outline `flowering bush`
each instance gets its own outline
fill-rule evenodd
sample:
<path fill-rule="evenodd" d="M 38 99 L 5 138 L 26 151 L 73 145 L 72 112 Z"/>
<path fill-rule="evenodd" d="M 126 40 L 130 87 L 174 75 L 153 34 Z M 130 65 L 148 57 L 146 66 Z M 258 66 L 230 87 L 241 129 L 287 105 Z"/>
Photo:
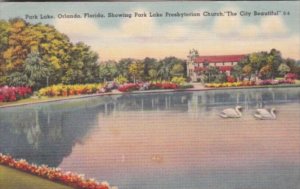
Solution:
<path fill-rule="evenodd" d="M 151 83 L 149 87 L 149 89 L 177 89 L 178 87 L 178 85 L 174 83 L 165 82 L 163 83 Z"/>
<path fill-rule="evenodd" d="M 254 86 L 255 84 L 255 82 L 253 81 L 244 81 L 240 82 L 233 82 L 217 83 L 209 83 L 204 85 L 207 87 L 217 88 L 220 87 L 234 87 L 249 86 Z"/>
<path fill-rule="evenodd" d="M 264 80 L 260 81 L 259 85 L 273 85 L 278 84 L 278 81 L 276 80 L 267 79 L 269 80 Z"/>
<path fill-rule="evenodd" d="M 295 80 L 289 79 L 281 79 L 283 80 L 279 80 L 278 83 L 281 84 L 295 84 Z"/>
<path fill-rule="evenodd" d="M 85 179 L 83 175 L 79 175 L 75 173 L 61 171 L 59 168 L 52 168 L 45 165 L 38 166 L 33 164 L 29 164 L 27 161 L 22 159 L 18 160 L 13 159 L 12 157 L 8 155 L 4 155 L 0 153 L 0 164 L 7 166 L 38 176 L 48 179 L 52 181 L 59 182 L 70 186 L 75 188 L 86 189 L 110 189 L 109 183 L 105 182 L 100 183 L 92 179 Z"/>
<path fill-rule="evenodd" d="M 3 86 L 5 87 L 0 87 L 0 102 L 11 102 L 26 98 L 28 98 L 32 93 L 32 89 L 28 87 L 13 87 Z"/>
<path fill-rule="evenodd" d="M 139 90 L 147 90 L 164 89 L 177 89 L 178 87 L 178 85 L 174 83 L 166 82 L 162 82 L 164 83 L 129 83 L 119 86 L 118 89 L 121 92 L 129 92 Z"/>
<path fill-rule="evenodd" d="M 226 81 L 227 79 L 227 82 L 231 83 L 235 82 L 235 78 L 232 76 L 227 76 Z"/>
<path fill-rule="evenodd" d="M 92 94 L 97 93 L 99 89 L 102 85 L 101 84 L 97 84 L 73 85 L 68 85 L 58 84 L 60 85 L 55 85 L 40 89 L 39 91 L 39 95 L 44 96 L 51 96 L 49 97 L 56 96 L 68 96 L 73 95 Z"/>
<path fill-rule="evenodd" d="M 186 81 L 187 80 L 183 77 L 173 77 L 171 81 L 173 83 L 178 84 L 176 85 L 181 85 L 185 83 Z"/>
<path fill-rule="evenodd" d="M 139 90 L 140 86 L 139 84 L 135 83 L 127 83 L 129 84 L 125 84 L 118 87 L 118 90 L 121 92 L 129 92 L 137 90 Z"/>
<path fill-rule="evenodd" d="M 295 80 L 289 79 L 282 79 L 280 80 L 263 80 L 258 84 L 261 85 L 270 85 L 285 84 L 295 84 Z"/>
<path fill-rule="evenodd" d="M 297 74 L 291 73 L 287 73 L 289 74 L 286 74 L 284 78 L 287 80 L 294 80 L 298 78 Z"/>
<path fill-rule="evenodd" d="M 120 85 L 121 84 L 127 83 L 128 81 L 126 77 L 119 75 L 121 76 L 116 77 L 114 80 L 116 83 Z"/>

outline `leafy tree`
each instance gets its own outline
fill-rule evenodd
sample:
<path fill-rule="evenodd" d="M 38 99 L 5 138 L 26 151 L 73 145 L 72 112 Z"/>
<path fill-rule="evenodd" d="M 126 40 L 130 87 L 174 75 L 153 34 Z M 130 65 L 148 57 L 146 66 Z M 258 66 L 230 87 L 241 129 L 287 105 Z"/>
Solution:
<path fill-rule="evenodd" d="M 117 62 L 116 62 L 112 60 L 107 60 L 109 61 L 104 62 L 99 65 L 99 75 L 100 81 L 111 81 L 116 77 L 118 76 L 118 67 Z"/>
<path fill-rule="evenodd" d="M 249 65 L 245 65 L 242 69 L 242 70 L 245 75 L 246 76 L 247 76 L 250 81 L 252 71 L 252 67 Z"/>
<path fill-rule="evenodd" d="M 94 83 L 99 81 L 98 62 L 98 54 L 90 50 L 90 47 L 81 42 L 80 42 L 76 44 L 71 48 L 71 57 L 72 57 L 70 62 L 67 66 L 66 68 L 66 72 L 62 78 L 62 82 L 66 84 L 75 84 L 90 83 Z"/>
<path fill-rule="evenodd" d="M 7 84 L 10 86 L 26 86 L 28 85 L 27 80 L 28 82 L 28 79 L 26 75 L 20 72 L 15 72 L 11 73 L 8 77 L 7 75 Z"/>
<path fill-rule="evenodd" d="M 166 80 L 171 80 L 169 79 L 173 76 L 172 73 L 172 67 L 177 64 L 185 65 L 185 62 L 182 60 L 175 57 L 167 57 L 165 58 L 159 62 L 158 75 L 161 79 Z M 184 75 L 185 70 L 184 69 L 179 70 L 180 68 L 180 66 L 176 66 L 174 70 L 173 69 L 173 73 L 175 73 L 179 75 Z M 175 74 L 174 76 L 176 76 Z"/>
<path fill-rule="evenodd" d="M 279 72 L 281 76 L 283 76 L 287 73 L 291 71 L 290 67 L 285 63 L 284 63 L 280 64 L 280 65 L 278 69 Z"/>
<path fill-rule="evenodd" d="M 0 20 L 0 86 L 5 84 L 6 78 L 6 68 L 5 61 L 3 56 L 4 50 L 5 52 L 8 47 L 8 42 L 9 26 L 8 22 L 4 21 L 5 20 Z"/>
<path fill-rule="evenodd" d="M 300 63 L 298 66 L 295 60 L 289 58 L 284 61 L 284 62 L 290 69 L 289 73 L 290 72 L 293 73 L 297 73 L 297 67 L 299 70 L 300 66 Z"/>
<path fill-rule="evenodd" d="M 151 58 L 147 57 L 143 60 L 144 66 L 144 70 L 143 79 L 146 80 L 152 79 L 150 75 L 150 70 L 157 70 L 159 65 L 158 66 L 158 62 L 155 58 Z"/>
<path fill-rule="evenodd" d="M 261 78 L 263 79 L 267 79 L 272 77 L 272 69 L 271 65 L 267 65 L 269 64 L 265 65 L 266 66 L 262 67 L 259 73 Z"/>
<path fill-rule="evenodd" d="M 142 75 L 143 75 L 144 69 L 142 62 L 138 61 L 137 61 L 133 62 L 133 63 L 129 65 L 128 71 L 131 76 L 132 76 L 134 84 L 136 81 L 136 79 L 141 79 Z"/>
<path fill-rule="evenodd" d="M 227 81 L 227 76 L 224 72 L 220 72 L 222 73 L 217 74 L 214 82 L 218 83 L 222 83 Z"/>
<path fill-rule="evenodd" d="M 113 80 L 118 84 L 123 84 L 128 82 L 127 78 L 126 78 L 123 76 L 120 75 L 118 76 Z"/>
<path fill-rule="evenodd" d="M 128 69 L 131 63 L 132 64 L 135 60 L 131 58 L 123 58 L 125 59 L 121 59 L 118 63 L 117 69 L 118 75 L 121 75 L 127 78 L 128 79 L 130 79 L 130 75 L 128 71 Z"/>
<path fill-rule="evenodd" d="M 165 61 L 160 61 L 160 67 L 158 71 L 158 76 L 159 76 L 161 80 L 169 80 L 170 78 L 170 70 L 171 64 L 167 64 L 169 63 Z"/>
<path fill-rule="evenodd" d="M 206 70 L 205 72 L 204 70 L 204 74 L 206 75 L 205 79 L 206 77 L 207 81 L 204 81 L 209 83 L 211 82 L 215 82 L 217 75 L 219 75 L 219 69 L 217 67 L 213 66 L 208 66 Z"/>
<path fill-rule="evenodd" d="M 231 73 L 233 77 L 237 79 L 238 81 L 242 80 L 242 74 L 243 70 L 241 65 L 240 64 L 236 64 L 238 65 L 233 66 L 232 71 Z"/>
<path fill-rule="evenodd" d="M 44 63 L 40 57 L 40 54 L 36 52 L 33 52 L 32 54 L 31 52 L 25 60 L 24 72 L 26 76 L 27 81 L 27 85 L 33 88 L 34 89 L 38 89 L 45 85 L 47 77 L 49 76 L 50 72 L 48 67 L 49 67 L 45 62 Z"/>
<path fill-rule="evenodd" d="M 174 77 L 183 77 L 184 73 L 184 68 L 182 64 L 181 63 L 177 63 L 173 65 L 170 72 L 173 78 Z"/>
<path fill-rule="evenodd" d="M 158 73 L 156 69 L 151 69 L 150 68 L 149 73 L 150 80 L 154 80 L 157 81 L 158 75 Z"/>

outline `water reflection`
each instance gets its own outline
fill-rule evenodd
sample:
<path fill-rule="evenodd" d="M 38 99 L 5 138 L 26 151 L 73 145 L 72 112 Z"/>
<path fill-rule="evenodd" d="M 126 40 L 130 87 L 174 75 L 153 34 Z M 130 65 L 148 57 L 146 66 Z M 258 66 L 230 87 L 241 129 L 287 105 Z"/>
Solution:
<path fill-rule="evenodd" d="M 84 173 L 101 180 L 106 179 L 123 188 L 134 188 L 134 183 L 145 186 L 139 188 L 155 188 L 149 181 L 157 182 L 156 188 L 170 188 L 170 182 L 174 183 L 171 188 L 183 187 L 198 188 L 201 180 L 202 184 L 210 182 L 193 177 L 206 173 L 203 177 L 212 179 L 216 176 L 210 171 L 219 170 L 221 166 L 233 169 L 240 166 L 245 167 L 260 164 L 272 167 L 272 162 L 281 166 L 280 162 L 299 163 L 299 151 L 300 143 L 299 138 L 300 88 L 285 88 L 283 89 L 258 89 L 226 91 L 222 90 L 212 91 L 122 95 L 97 97 L 43 104 L 0 109 L 0 152 L 10 154 L 17 158 L 24 158 L 33 163 L 62 167 L 68 170 Z M 263 107 L 277 107 L 280 112 L 277 122 L 267 121 L 255 121 L 252 115 L 254 109 Z M 223 109 L 240 105 L 244 107 L 244 116 L 237 120 L 223 120 L 216 115 Z M 170 174 L 170 176 L 157 176 L 160 174 Z M 252 172 L 260 174 L 259 169 Z M 179 182 L 181 177 L 183 186 Z"/>

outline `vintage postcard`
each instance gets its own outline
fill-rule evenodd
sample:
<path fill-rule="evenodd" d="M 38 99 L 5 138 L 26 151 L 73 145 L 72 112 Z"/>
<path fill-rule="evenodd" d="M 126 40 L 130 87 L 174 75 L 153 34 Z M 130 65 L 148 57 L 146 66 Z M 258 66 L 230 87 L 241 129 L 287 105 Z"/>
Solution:
<path fill-rule="evenodd" d="M 0 189 L 7 189 L 176 189 L 300 189 L 300 1 L 269 1 L 241 2 L 211 1 L 202 2 L 192 1 L 163 2 L 0 2 Z"/>

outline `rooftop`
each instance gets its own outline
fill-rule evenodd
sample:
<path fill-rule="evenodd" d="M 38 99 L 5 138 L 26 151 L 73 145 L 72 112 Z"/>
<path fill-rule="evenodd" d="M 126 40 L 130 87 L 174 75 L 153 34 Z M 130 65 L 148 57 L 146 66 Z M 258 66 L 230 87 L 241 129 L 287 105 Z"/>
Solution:
<path fill-rule="evenodd" d="M 227 62 L 238 62 L 243 59 L 246 55 L 220 55 L 218 56 L 200 56 L 196 58 L 195 58 L 194 62 L 197 63 L 203 63 L 205 62 L 210 63 Z"/>

